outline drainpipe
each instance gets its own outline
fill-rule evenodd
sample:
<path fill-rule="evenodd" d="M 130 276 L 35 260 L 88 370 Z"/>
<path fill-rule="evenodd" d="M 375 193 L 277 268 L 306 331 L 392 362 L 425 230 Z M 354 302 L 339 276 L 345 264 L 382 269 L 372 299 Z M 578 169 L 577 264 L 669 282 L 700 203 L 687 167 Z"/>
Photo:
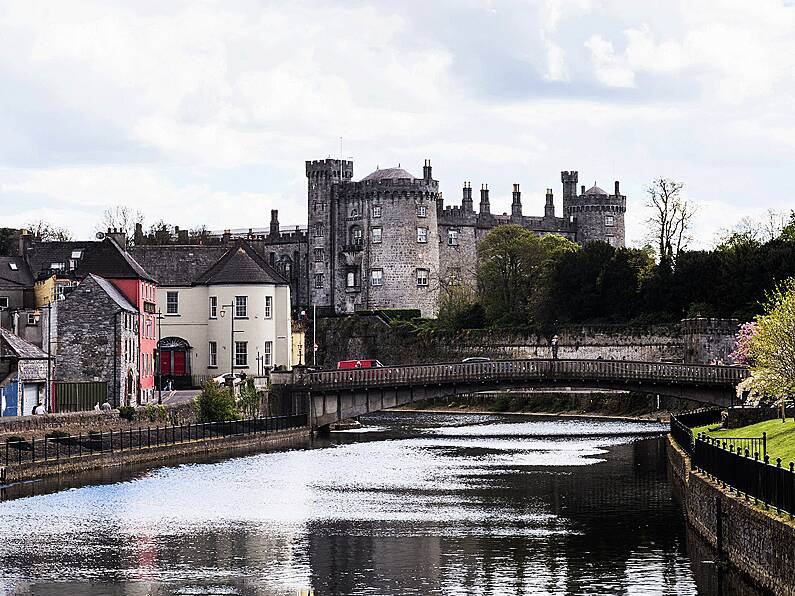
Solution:
<path fill-rule="evenodd" d="M 118 327 L 118 315 L 122 313 L 122 310 L 118 310 L 113 314 L 114 340 L 113 379 L 114 388 L 113 391 L 113 395 L 119 405 L 121 405 L 118 381 L 118 342 L 119 338 Z"/>

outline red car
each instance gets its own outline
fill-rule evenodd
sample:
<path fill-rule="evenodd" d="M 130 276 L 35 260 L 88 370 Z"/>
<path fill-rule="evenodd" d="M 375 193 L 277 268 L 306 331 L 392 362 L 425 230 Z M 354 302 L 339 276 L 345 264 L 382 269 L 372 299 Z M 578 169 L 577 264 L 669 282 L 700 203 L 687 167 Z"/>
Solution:
<path fill-rule="evenodd" d="M 362 359 L 360 360 L 350 360 L 340 361 L 336 364 L 338 369 L 345 369 L 368 368 L 379 368 L 384 366 L 380 361 L 373 359 Z"/>

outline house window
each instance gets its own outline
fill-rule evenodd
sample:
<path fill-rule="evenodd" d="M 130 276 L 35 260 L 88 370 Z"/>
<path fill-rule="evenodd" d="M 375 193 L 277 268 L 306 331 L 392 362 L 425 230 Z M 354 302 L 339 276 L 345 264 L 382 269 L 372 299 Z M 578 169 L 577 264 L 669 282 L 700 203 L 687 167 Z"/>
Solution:
<path fill-rule="evenodd" d="M 235 296 L 235 309 L 234 313 L 235 318 L 247 318 L 247 296 Z"/>
<path fill-rule="evenodd" d="M 270 341 L 266 341 L 264 344 L 263 362 L 263 366 L 272 366 L 272 351 L 273 343 Z"/>
<path fill-rule="evenodd" d="M 428 228 L 422 227 L 417 227 L 417 243 L 427 243 L 428 239 Z"/>
<path fill-rule="evenodd" d="M 362 229 L 358 227 L 353 227 L 351 233 L 352 231 L 352 244 L 355 246 L 361 246 L 363 242 L 363 234 Z"/>
<path fill-rule="evenodd" d="M 323 273 L 316 273 L 314 276 L 314 288 L 317 289 L 323 289 L 324 285 L 324 277 Z"/>
<path fill-rule="evenodd" d="M 420 217 L 427 217 L 427 206 L 423 205 L 419 205 L 418 207 L 417 205 L 417 216 Z"/>
<path fill-rule="evenodd" d="M 151 317 L 147 316 L 145 324 L 145 337 L 154 339 L 154 322 Z"/>
<path fill-rule="evenodd" d="M 235 341 L 235 367 L 244 367 L 248 366 L 247 359 L 247 342 L 241 341 Z"/>
<path fill-rule="evenodd" d="M 0 308 L 4 308 L 4 309 L 9 307 L 9 297 L 5 296 L 0 296 Z"/>
<path fill-rule="evenodd" d="M 605 218 L 605 226 L 611 227 L 614 226 L 614 216 L 612 215 L 606 215 Z"/>
<path fill-rule="evenodd" d="M 416 271 L 417 281 L 417 286 L 428 286 L 429 270 L 427 269 L 418 268 Z"/>
<path fill-rule="evenodd" d="M 52 262 L 51 265 L 51 269 L 56 270 L 63 270 L 64 268 L 64 263 L 62 262 Z"/>
<path fill-rule="evenodd" d="M 216 319 L 218 315 L 218 304 L 216 295 L 209 297 L 209 319 Z"/>
<path fill-rule="evenodd" d="M 372 242 L 375 243 L 381 243 L 382 241 L 382 228 L 380 227 L 376 227 L 372 229 Z"/>
<path fill-rule="evenodd" d="M 169 291 L 167 294 L 167 314 L 178 314 L 179 310 L 179 303 L 178 292 L 173 291 Z"/>
<path fill-rule="evenodd" d="M 458 236 L 459 232 L 456 230 L 449 230 L 448 233 L 448 245 L 451 246 L 456 246 L 459 244 L 458 241 Z"/>
<path fill-rule="evenodd" d="M 272 318 L 272 304 L 273 300 L 272 296 L 265 296 L 265 301 L 264 318 L 268 319 Z"/>
<path fill-rule="evenodd" d="M 380 218 L 382 213 L 380 204 L 372 207 L 372 217 L 375 218 Z"/>
<path fill-rule="evenodd" d="M 217 367 L 217 342 L 211 340 L 208 345 L 208 367 Z"/>
<path fill-rule="evenodd" d="M 372 286 L 383 286 L 383 269 L 372 269 L 371 272 L 371 282 Z"/>
<path fill-rule="evenodd" d="M 35 326 L 39 324 L 39 318 L 40 318 L 39 314 L 35 313 L 28 313 L 27 316 L 27 325 L 30 326 Z"/>
<path fill-rule="evenodd" d="M 71 258 L 74 259 L 78 259 L 82 258 L 83 254 L 83 250 L 81 249 L 76 249 L 71 252 Z"/>
<path fill-rule="evenodd" d="M 323 248 L 315 248 L 313 249 L 314 261 L 317 262 L 323 262 Z"/>

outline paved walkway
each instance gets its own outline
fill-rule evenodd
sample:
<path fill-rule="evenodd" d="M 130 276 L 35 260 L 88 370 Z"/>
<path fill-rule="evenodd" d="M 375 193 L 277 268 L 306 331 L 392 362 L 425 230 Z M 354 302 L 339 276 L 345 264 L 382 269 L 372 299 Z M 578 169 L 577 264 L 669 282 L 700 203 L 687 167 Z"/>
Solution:
<path fill-rule="evenodd" d="M 183 390 L 163 391 L 162 396 L 162 403 L 173 405 L 185 403 L 191 400 L 202 391 L 194 388 L 190 390 Z M 157 391 L 154 396 L 157 397 Z"/>

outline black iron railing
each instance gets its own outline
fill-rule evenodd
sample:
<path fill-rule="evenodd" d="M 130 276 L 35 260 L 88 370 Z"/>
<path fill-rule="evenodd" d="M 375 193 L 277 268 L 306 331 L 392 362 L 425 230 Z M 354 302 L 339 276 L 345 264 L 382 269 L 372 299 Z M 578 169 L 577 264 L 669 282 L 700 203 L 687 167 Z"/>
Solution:
<path fill-rule="evenodd" d="M 197 423 L 169 426 L 141 427 L 115 431 L 81 433 L 77 435 L 68 435 L 39 438 L 8 440 L 0 444 L 0 466 L 10 466 L 44 462 L 51 462 L 110 453 L 149 449 L 198 441 L 221 439 L 226 437 L 265 434 L 277 431 L 306 427 L 308 423 L 307 414 L 259 418 L 219 422 Z"/>

